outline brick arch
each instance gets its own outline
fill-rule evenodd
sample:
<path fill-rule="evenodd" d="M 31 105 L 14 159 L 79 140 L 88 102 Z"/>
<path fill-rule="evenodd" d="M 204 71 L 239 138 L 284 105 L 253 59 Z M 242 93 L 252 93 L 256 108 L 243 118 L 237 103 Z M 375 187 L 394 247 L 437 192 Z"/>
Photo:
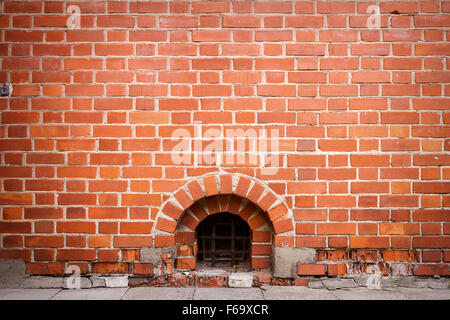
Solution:
<path fill-rule="evenodd" d="M 221 212 L 229 212 L 240 216 L 248 225 L 251 231 L 251 269 L 266 269 L 270 267 L 271 261 L 271 254 L 274 236 L 282 235 L 282 238 L 293 238 L 293 216 L 283 199 L 275 194 L 267 185 L 251 177 L 240 174 L 208 174 L 192 180 L 181 187 L 164 203 L 155 220 L 153 233 L 159 234 L 172 235 L 176 244 L 176 263 L 177 269 L 195 269 L 197 252 L 196 233 L 197 226 L 208 216 Z"/>
<path fill-rule="evenodd" d="M 179 232 L 188 231 L 186 232 L 195 231 L 198 225 L 206 218 L 211 215 L 222 212 L 228 212 L 237 215 L 247 223 L 252 231 L 272 230 L 272 226 L 269 219 L 260 208 L 250 201 L 242 197 L 230 194 L 224 195 L 215 195 L 204 198 L 196 202 L 185 211 L 178 223 L 177 230 Z"/>
<path fill-rule="evenodd" d="M 276 235 L 280 234 L 293 235 L 293 216 L 291 211 L 282 198 L 274 193 L 267 185 L 252 177 L 241 174 L 215 174 L 208 174 L 192 180 L 179 188 L 164 204 L 156 216 L 153 233 L 175 234 L 178 225 L 184 218 L 183 222 L 190 223 L 183 213 L 193 205 L 202 199 L 213 199 L 213 196 L 225 196 L 234 195 L 249 203 L 247 210 L 251 210 L 250 204 L 261 210 L 273 226 L 273 230 Z M 244 208 L 235 209 L 236 203 L 235 197 L 230 197 L 228 205 L 240 215 L 245 216 Z M 207 205 L 209 214 L 216 209 Z M 217 206 L 226 204 L 224 203 L 218 203 Z M 257 222 L 252 220 L 252 224 Z"/>

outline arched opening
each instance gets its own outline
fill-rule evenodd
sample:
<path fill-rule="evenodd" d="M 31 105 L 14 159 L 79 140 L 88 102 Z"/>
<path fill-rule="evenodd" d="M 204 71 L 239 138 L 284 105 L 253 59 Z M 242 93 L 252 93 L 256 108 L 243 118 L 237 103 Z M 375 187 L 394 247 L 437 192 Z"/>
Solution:
<path fill-rule="evenodd" d="M 226 212 L 221 212 L 205 218 L 197 227 L 197 243 L 198 247 L 197 260 L 197 267 L 206 267 L 231 268 L 250 270 L 250 266 L 251 250 L 250 246 L 251 232 L 247 223 L 237 215 Z"/>
<path fill-rule="evenodd" d="M 193 270 L 210 269 L 226 269 L 230 271 L 244 271 L 268 269 L 271 263 L 273 228 L 270 221 L 259 207 L 246 199 L 233 195 L 217 195 L 201 199 L 185 210 L 176 228 L 176 240 L 177 250 L 176 263 L 177 269 L 183 270 L 188 269 Z"/>
<path fill-rule="evenodd" d="M 177 190 L 165 203 L 157 214 L 153 228 L 156 233 L 162 232 L 173 236 L 176 251 L 174 262 L 178 271 L 197 270 L 198 254 L 198 226 L 207 218 L 220 213 L 230 213 L 243 220 L 249 226 L 249 261 L 251 270 L 267 270 L 271 268 L 272 262 L 272 250 L 277 247 L 294 247 L 294 216 L 282 199 L 273 192 L 270 188 L 254 178 L 238 174 L 220 173 L 222 174 L 210 174 L 194 179 Z"/>

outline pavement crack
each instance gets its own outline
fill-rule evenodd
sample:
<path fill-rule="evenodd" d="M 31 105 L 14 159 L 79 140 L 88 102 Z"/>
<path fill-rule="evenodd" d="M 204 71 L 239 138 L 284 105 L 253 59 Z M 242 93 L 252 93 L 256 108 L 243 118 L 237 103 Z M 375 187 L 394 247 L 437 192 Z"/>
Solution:
<path fill-rule="evenodd" d="M 124 297 L 127 295 L 128 291 L 132 289 L 131 287 L 128 287 L 126 291 L 124 293 L 120 298 L 120 300 L 124 300 Z"/>
<path fill-rule="evenodd" d="M 267 300 L 264 293 L 264 292 L 267 290 L 262 288 L 262 287 L 259 287 L 261 294 L 263 300 Z"/>
<path fill-rule="evenodd" d="M 57 292 L 50 297 L 49 298 L 48 300 L 52 300 L 55 296 L 63 290 L 64 289 L 59 289 Z"/>
<path fill-rule="evenodd" d="M 194 300 L 194 297 L 196 293 L 197 289 L 197 287 L 194 287 L 194 289 L 192 295 L 191 300 Z"/>

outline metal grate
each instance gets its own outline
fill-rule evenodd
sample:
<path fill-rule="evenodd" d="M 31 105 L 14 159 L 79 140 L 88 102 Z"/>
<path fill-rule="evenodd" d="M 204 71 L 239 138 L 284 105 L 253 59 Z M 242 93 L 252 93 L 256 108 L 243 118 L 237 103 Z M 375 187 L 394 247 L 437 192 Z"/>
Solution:
<path fill-rule="evenodd" d="M 215 266 L 219 262 L 227 262 L 232 266 L 240 262 L 244 262 L 249 260 L 250 252 L 249 246 L 250 240 L 250 231 L 248 225 L 239 216 L 226 212 L 213 215 L 202 221 L 198 228 L 198 250 L 197 259 L 206 263 L 211 266 Z"/>

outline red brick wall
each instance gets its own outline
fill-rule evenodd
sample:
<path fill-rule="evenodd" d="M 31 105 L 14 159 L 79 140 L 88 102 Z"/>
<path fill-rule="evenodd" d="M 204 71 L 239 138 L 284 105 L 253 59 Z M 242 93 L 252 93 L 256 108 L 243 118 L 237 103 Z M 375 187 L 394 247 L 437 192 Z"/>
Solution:
<path fill-rule="evenodd" d="M 152 269 L 139 264 L 139 247 L 175 245 L 175 235 L 157 229 L 156 220 L 167 215 L 160 209 L 178 190 L 185 189 L 193 178 L 220 171 L 218 164 L 176 165 L 170 155 L 175 143 L 170 136 L 180 127 L 192 133 L 196 122 L 201 121 L 205 128 L 268 128 L 280 130 L 279 169 L 275 175 L 265 175 L 249 163 L 237 165 L 223 163 L 222 172 L 234 173 L 263 185 L 288 207 L 280 218 L 289 218 L 289 225 L 273 243 L 318 249 L 318 265 L 299 265 L 299 275 L 364 272 L 369 264 L 376 264 L 386 273 L 396 274 L 399 264 L 412 275 L 449 275 L 450 249 L 450 188 L 449 71 L 449 51 L 450 1 L 402 1 L 380 2 L 380 27 L 369 28 L 367 8 L 372 2 L 288 1 L 284 2 L 246 1 L 203 2 L 105 1 L 1 1 L 0 82 L 12 84 L 13 96 L 0 98 L 1 120 L 1 184 L 0 259 L 24 259 L 31 274 L 61 274 L 70 263 L 81 265 L 82 272 L 117 273 L 141 273 Z M 67 8 L 74 3 L 80 10 L 80 29 L 67 29 Z M 179 217 L 168 218 L 175 227 Z"/>

